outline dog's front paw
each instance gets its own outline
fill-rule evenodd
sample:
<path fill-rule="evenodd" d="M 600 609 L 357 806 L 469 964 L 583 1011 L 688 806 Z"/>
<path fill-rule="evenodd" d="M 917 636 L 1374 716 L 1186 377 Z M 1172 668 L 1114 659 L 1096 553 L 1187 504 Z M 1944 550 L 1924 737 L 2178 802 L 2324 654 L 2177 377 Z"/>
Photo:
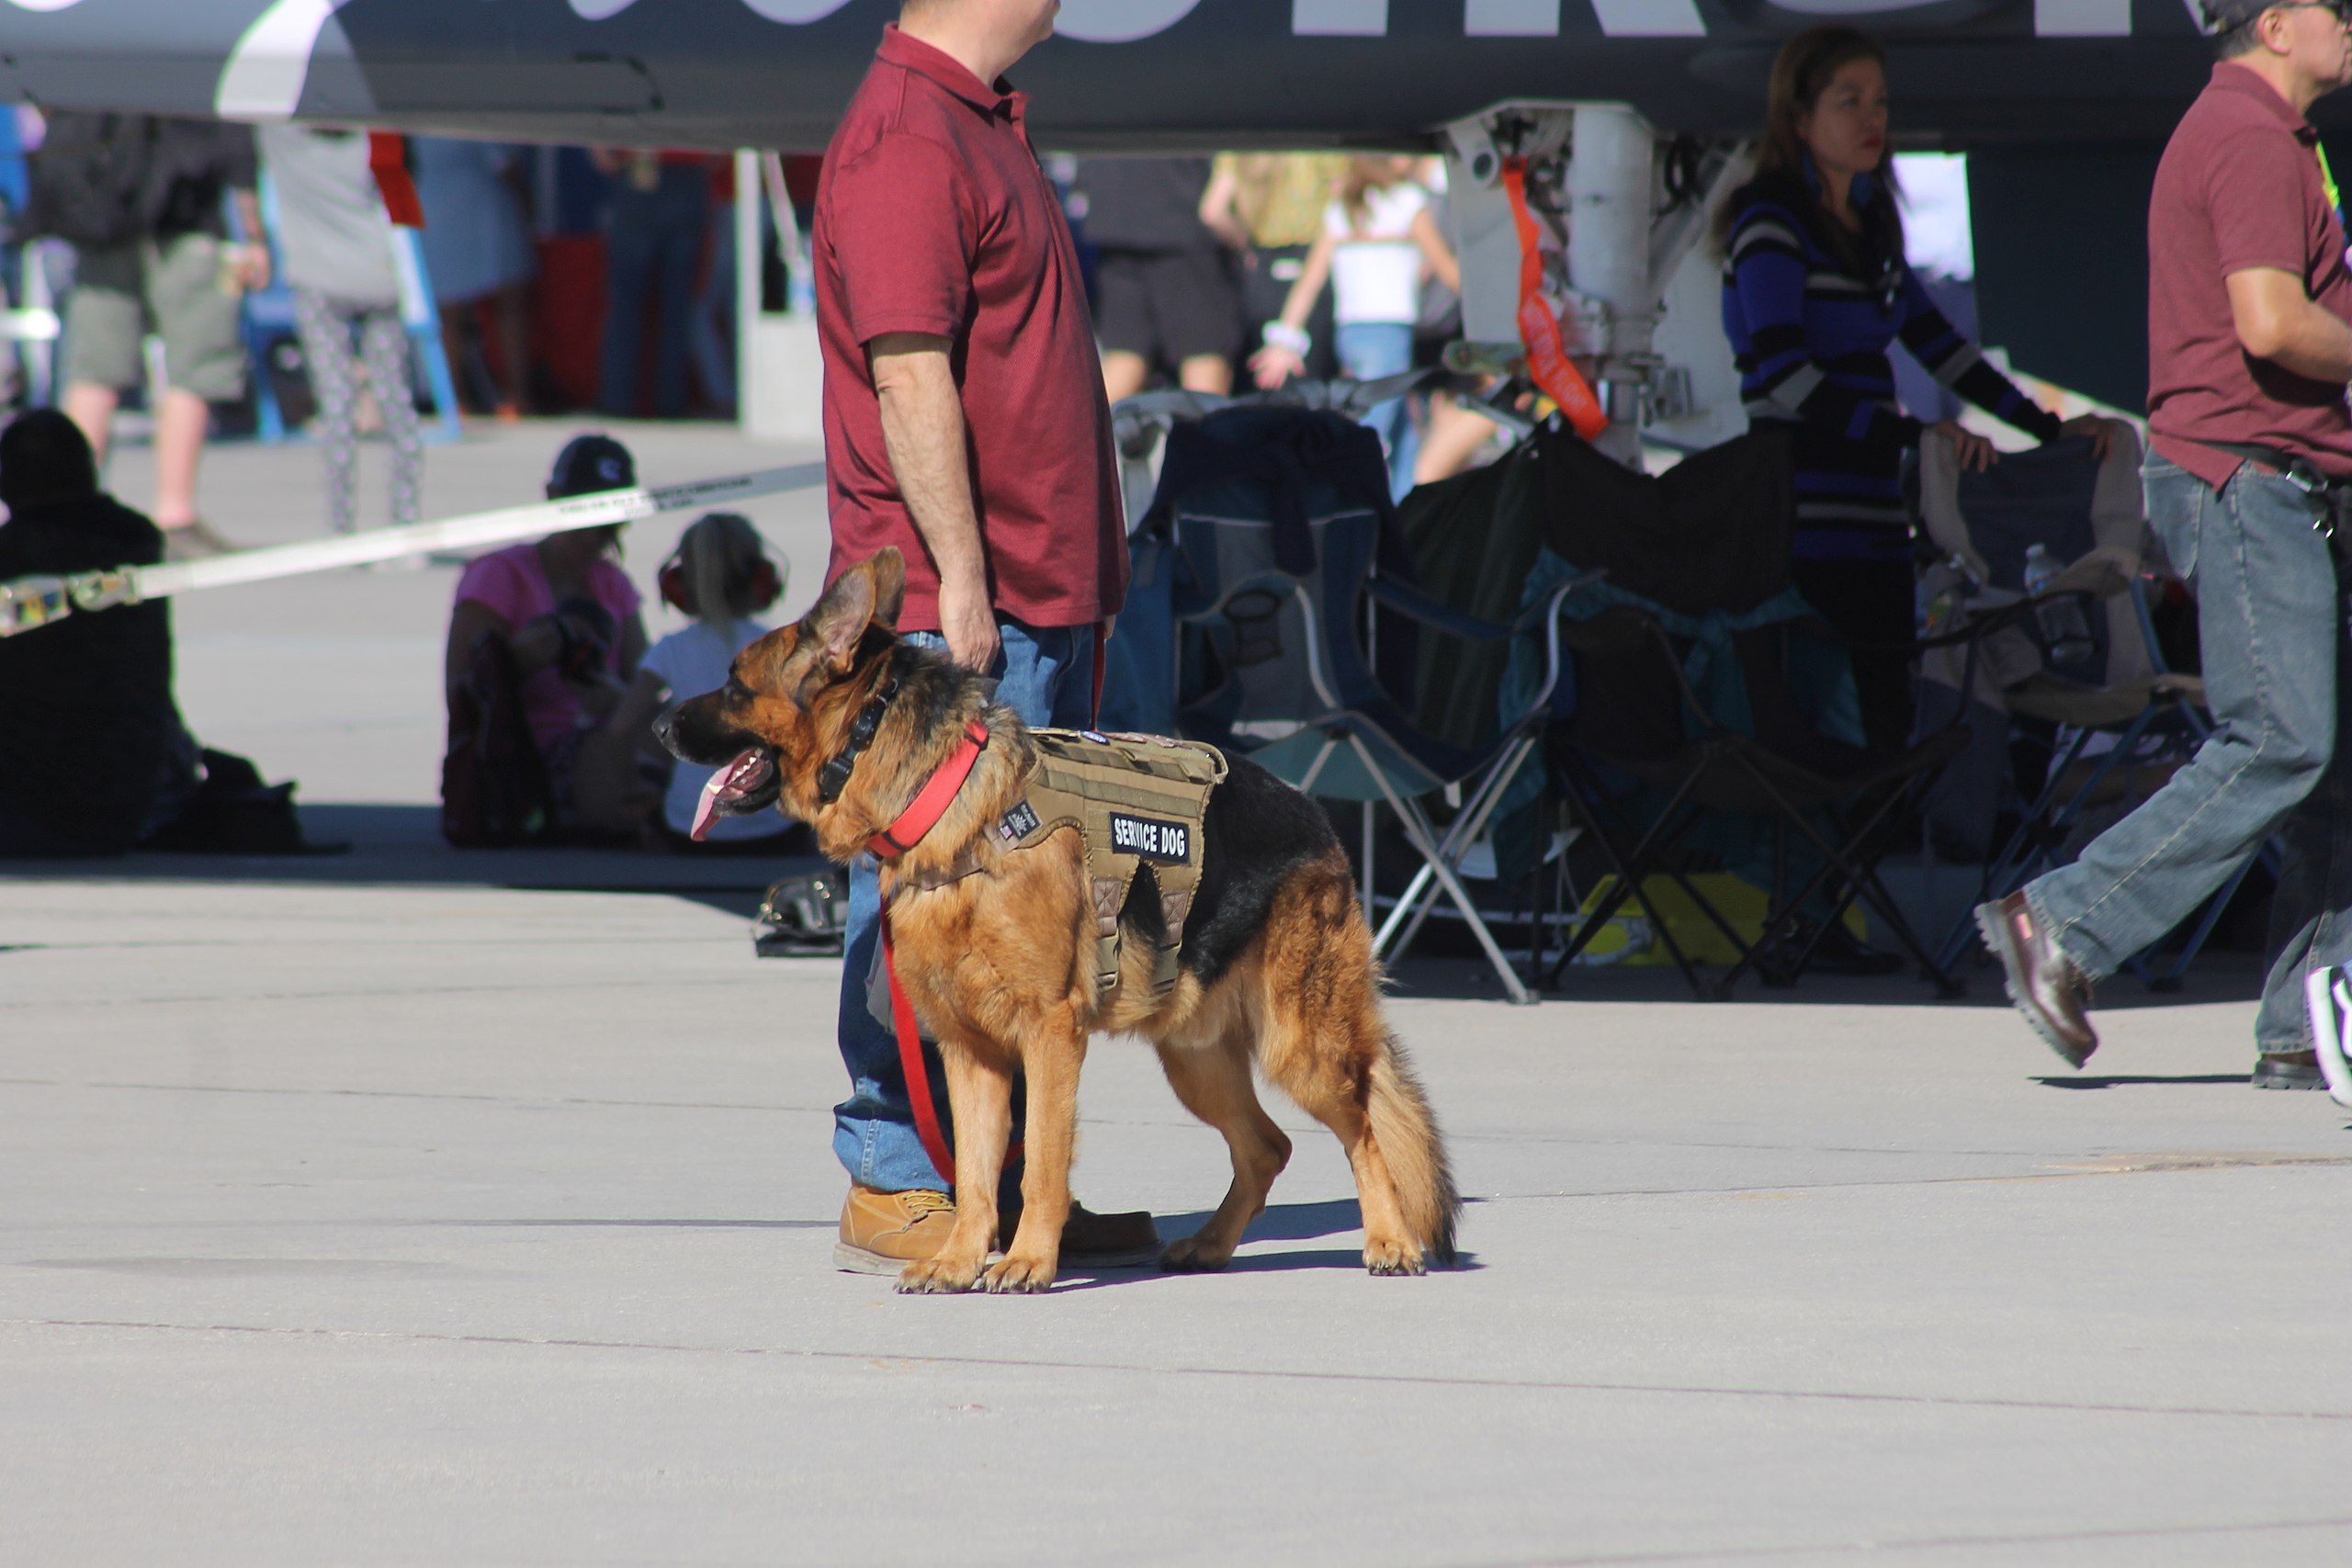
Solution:
<path fill-rule="evenodd" d="M 1204 1241 L 1202 1235 L 1197 1235 L 1173 1242 L 1164 1250 L 1159 1267 L 1164 1271 L 1212 1271 L 1223 1269 L 1230 1261 L 1234 1249 L 1231 1246 L 1219 1247 Z"/>
<path fill-rule="evenodd" d="M 1032 1258 L 1016 1253 L 1008 1256 L 987 1269 L 981 1280 L 982 1286 L 990 1293 L 1043 1292 L 1051 1286 L 1057 1273 L 1057 1259 L 1052 1257 Z"/>
<path fill-rule="evenodd" d="M 984 1258 L 960 1258 L 943 1255 L 909 1264 L 898 1279 L 895 1288 L 899 1293 L 959 1293 L 971 1292 L 978 1282 Z"/>
<path fill-rule="evenodd" d="M 1363 1255 L 1367 1269 L 1371 1274 L 1394 1276 L 1420 1275 L 1426 1271 L 1421 1247 L 1408 1241 L 1394 1240 L 1368 1241 Z"/>

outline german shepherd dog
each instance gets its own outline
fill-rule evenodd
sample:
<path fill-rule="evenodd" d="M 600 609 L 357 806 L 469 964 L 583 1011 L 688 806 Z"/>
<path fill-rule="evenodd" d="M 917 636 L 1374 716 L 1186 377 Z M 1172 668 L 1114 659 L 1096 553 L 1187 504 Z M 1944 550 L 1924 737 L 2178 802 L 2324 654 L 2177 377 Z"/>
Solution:
<path fill-rule="evenodd" d="M 721 770 L 704 798 L 728 815 L 776 807 L 810 824 L 825 854 L 844 863 L 896 821 L 978 720 L 989 738 L 944 813 L 915 844 L 880 867 L 899 976 L 916 1013 L 938 1036 L 954 1123 L 956 1218 L 938 1255 L 902 1271 L 900 1292 L 1041 1292 L 1054 1281 L 1069 1205 L 1077 1080 L 1091 1033 L 1133 1032 L 1150 1041 L 1180 1100 L 1227 1140 L 1234 1177 L 1221 1205 L 1199 1232 L 1167 1247 L 1163 1269 L 1203 1271 L 1226 1266 L 1292 1150 L 1253 1091 L 1252 1065 L 1338 1136 L 1353 1168 L 1372 1273 L 1408 1275 L 1453 1259 L 1459 1201 L 1431 1110 L 1379 1006 L 1380 981 L 1346 857 L 1322 811 L 1306 796 L 1239 757 L 1207 802 L 1202 870 L 1173 990 L 1155 996 L 1149 953 L 1165 928 L 1141 873 L 1123 911 L 1122 975 L 1109 991 L 1097 990 L 1091 886 L 1080 834 L 1067 830 L 1029 850 L 1007 850 L 990 829 L 1020 803 L 1035 755 L 1025 727 L 979 676 L 894 635 L 906 575 L 899 553 L 888 548 L 843 572 L 803 619 L 745 648 L 723 689 L 671 708 L 656 730 L 678 758 Z M 1002 1259 L 989 1266 L 1016 1070 L 1027 1079 L 1022 1214 Z M 820 776 L 851 747 L 857 716 L 895 680 L 879 721 L 830 801 Z"/>

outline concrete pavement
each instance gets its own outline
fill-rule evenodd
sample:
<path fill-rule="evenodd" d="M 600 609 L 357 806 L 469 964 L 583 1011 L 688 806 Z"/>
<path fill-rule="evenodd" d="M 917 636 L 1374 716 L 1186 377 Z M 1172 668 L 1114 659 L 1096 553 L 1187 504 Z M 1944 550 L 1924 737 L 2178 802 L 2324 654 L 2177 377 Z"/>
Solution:
<path fill-rule="evenodd" d="M 2217 957 L 2169 1005 L 2119 988 L 2091 1071 L 2069 1074 L 1991 998 L 1939 1007 L 1907 983 L 1811 982 L 1791 995 L 1700 1007 L 1653 976 L 1598 973 L 1536 1010 L 1505 1008 L 1471 964 L 1408 964 L 1392 1010 L 1449 1132 L 1467 1194 L 1466 1268 L 1415 1280 L 1365 1277 L 1347 1168 L 1328 1134 L 1270 1098 L 1300 1152 L 1228 1273 L 1071 1277 L 1046 1298 L 909 1298 L 828 1266 L 842 1179 L 828 1154 L 834 963 L 752 960 L 741 916 L 763 870 L 617 855 L 456 855 L 431 839 L 439 638 L 452 573 L 436 569 L 194 595 L 179 607 L 184 703 L 198 732 L 302 780 L 315 830 L 359 841 L 352 856 L 300 863 L 159 858 L 0 876 L 0 1563 L 2337 1563 L 2352 1558 L 2352 1359 L 2342 1352 L 2352 1239 L 2352 1125 L 2325 1098 L 2248 1089 L 2251 972 Z M 1095 1207 L 1148 1206 L 1181 1235 L 1221 1196 L 1225 1156 L 1130 1042 L 1099 1043 L 1084 1082 L 1080 1191 Z M 313 453 L 218 453 L 216 525 L 255 541 L 297 536 L 316 513 Z M 532 425 L 432 457 L 435 513 L 526 496 L 564 430 Z M 641 466 L 656 480 L 776 460 L 722 432 L 646 432 Z M 794 609 L 820 575 L 821 511 L 810 497 L 759 517 L 799 568 Z M 645 579 L 669 541 L 641 526 L 630 563 Z M 142 501 L 135 452 L 115 482 Z"/>

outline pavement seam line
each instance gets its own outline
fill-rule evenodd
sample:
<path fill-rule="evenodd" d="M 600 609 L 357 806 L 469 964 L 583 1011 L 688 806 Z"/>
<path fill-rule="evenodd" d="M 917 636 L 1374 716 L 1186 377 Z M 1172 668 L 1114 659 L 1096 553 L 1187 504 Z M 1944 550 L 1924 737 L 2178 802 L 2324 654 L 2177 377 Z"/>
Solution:
<path fill-rule="evenodd" d="M 775 1346 L 736 1347 L 574 1338 L 254 1325 L 0 1317 L 0 1327 L 74 1329 L 625 1351 L 649 1353 L 766 1357 L 825 1361 L 1251 1379 L 1541 1392 L 1646 1394 L 2035 1411 L 2060 1414 L 2130 1415 L 2352 1423 L 2352 1411 L 2283 1411 L 2223 1407 L 2177 1406 L 1837 1391 L 1458 1377 L 1437 1375 L 1092 1362 L 877 1351 L 825 1350 Z"/>
<path fill-rule="evenodd" d="M 2270 1533 L 2352 1528 L 2352 1517 L 2222 1524 L 2199 1523 L 1992 1536 L 1957 1536 L 1887 1539 L 1782 1546 L 1679 1550 L 1562 1558 L 1516 1559 L 1476 1564 L 1474 1568 L 1612 1568 L 1617 1565 L 1757 1560 L 1780 1557 L 2007 1547 L 2081 1542 Z"/>

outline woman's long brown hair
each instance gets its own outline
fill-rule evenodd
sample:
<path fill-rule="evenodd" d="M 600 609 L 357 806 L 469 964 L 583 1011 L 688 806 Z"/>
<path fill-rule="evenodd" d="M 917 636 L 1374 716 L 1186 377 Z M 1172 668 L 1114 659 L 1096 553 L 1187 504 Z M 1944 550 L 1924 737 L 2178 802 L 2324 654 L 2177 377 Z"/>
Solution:
<path fill-rule="evenodd" d="M 1758 142 L 1757 178 L 1803 183 L 1806 149 L 1798 122 L 1814 108 L 1838 72 L 1856 60 L 1869 60 L 1885 68 L 1883 47 L 1871 36 L 1848 26 L 1831 24 L 1808 28 L 1788 39 L 1776 56 L 1770 78 L 1765 125 Z M 1903 232 L 1891 140 L 1873 175 L 1870 198 L 1857 208 L 1862 225 L 1861 246 L 1835 222 L 1822 225 L 1826 238 L 1853 262 L 1902 256 Z M 1720 219 L 1719 239 L 1726 241 L 1736 212 L 1727 205 Z"/>

